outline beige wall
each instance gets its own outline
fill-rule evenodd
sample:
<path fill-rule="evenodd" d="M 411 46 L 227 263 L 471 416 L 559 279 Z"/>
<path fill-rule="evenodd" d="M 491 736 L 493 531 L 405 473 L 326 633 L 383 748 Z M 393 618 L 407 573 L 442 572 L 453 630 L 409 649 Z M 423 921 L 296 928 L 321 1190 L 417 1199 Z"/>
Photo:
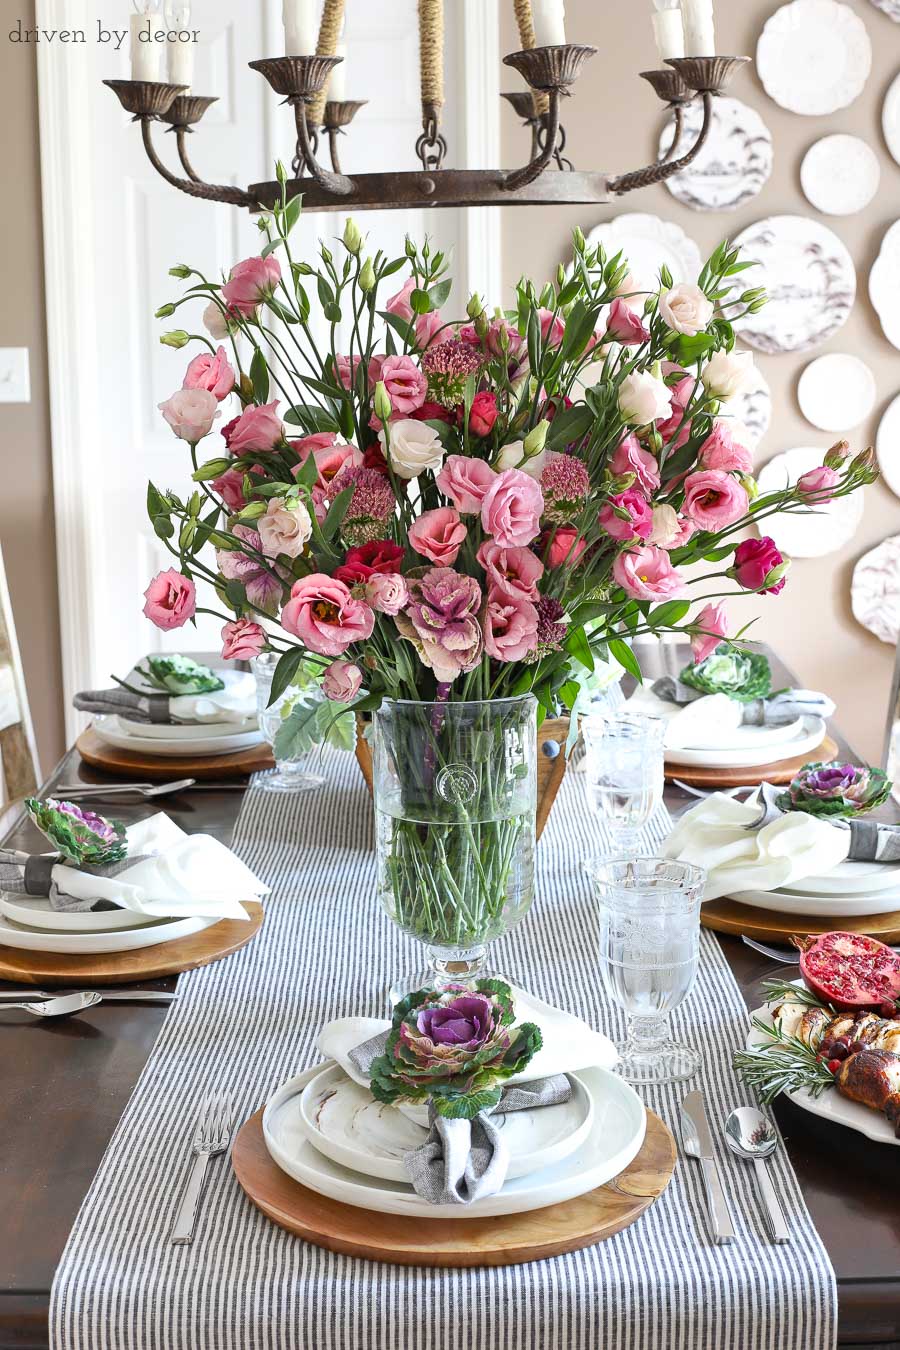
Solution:
<path fill-rule="evenodd" d="M 886 341 L 867 297 L 867 276 L 885 230 L 900 214 L 900 168 L 886 152 L 880 130 L 881 103 L 886 89 L 900 67 L 900 28 L 865 0 L 849 0 L 868 28 L 874 52 L 873 68 L 864 92 L 850 108 L 828 117 L 803 117 L 784 112 L 766 95 L 754 71 L 737 76 L 731 92 L 758 110 L 774 136 L 775 168 L 761 195 L 733 213 L 702 213 L 680 205 L 663 186 L 631 194 L 617 204 L 598 208 L 507 208 L 503 221 L 504 277 L 508 287 L 524 272 L 542 280 L 552 275 L 558 261 L 567 259 L 570 231 L 577 223 L 585 230 L 624 211 L 647 211 L 679 223 L 707 255 L 720 239 L 769 214 L 794 213 L 825 221 L 847 245 L 858 270 L 858 298 L 848 323 L 831 341 L 809 353 L 758 358 L 773 394 L 773 425 L 758 452 L 758 464 L 792 445 L 827 445 L 832 438 L 805 423 L 796 401 L 797 380 L 806 363 L 824 351 L 848 351 L 864 357 L 875 374 L 879 396 L 872 421 L 850 433 L 854 445 L 872 443 L 881 413 L 900 389 L 900 353 Z M 860 752 L 876 760 L 880 755 L 894 651 L 857 625 L 849 609 L 852 567 L 861 554 L 900 528 L 900 500 L 880 483 L 866 490 L 866 513 L 857 535 L 845 549 L 821 559 L 797 560 L 787 588 L 780 596 L 741 601 L 741 621 L 758 612 L 757 636 L 772 643 L 807 684 L 827 689 L 839 704 L 839 722 Z M 655 97 L 637 72 L 658 65 L 650 22 L 651 0 L 567 0 L 567 36 L 599 47 L 563 113 L 569 152 L 577 168 L 622 171 L 638 167 L 654 157 L 661 116 Z M 799 166 L 806 148 L 824 134 L 841 131 L 860 135 L 877 151 L 882 171 L 880 194 L 866 211 L 849 217 L 824 217 L 806 202 L 799 185 Z M 719 51 L 753 56 L 763 23 L 778 6 L 773 0 L 720 0 L 716 7 Z M 504 111 L 504 162 L 511 165 L 526 152 L 525 140 L 510 109 Z M 507 52 L 517 46 L 513 23 L 508 17 L 500 48 Z M 509 71 L 502 87 L 513 88 L 517 77 Z"/>
<path fill-rule="evenodd" d="M 25 404 L 0 403 L 0 470 L 4 489 L 0 495 L 0 535 L 43 771 L 49 771 L 64 745 L 46 353 L 35 49 L 6 43 L 4 30 L 0 44 L 0 125 L 6 128 L 3 151 L 3 169 L 7 192 L 0 231 L 0 346 L 29 347 L 31 368 L 31 403 Z M 15 11 L 25 26 L 34 24 L 34 5 L 22 2 Z"/>

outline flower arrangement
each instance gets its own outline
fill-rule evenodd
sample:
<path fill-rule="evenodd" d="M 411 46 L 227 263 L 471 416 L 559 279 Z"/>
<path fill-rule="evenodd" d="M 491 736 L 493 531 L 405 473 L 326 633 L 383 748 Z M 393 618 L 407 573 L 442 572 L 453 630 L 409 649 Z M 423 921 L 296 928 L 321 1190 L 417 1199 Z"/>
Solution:
<path fill-rule="evenodd" d="M 742 430 L 727 407 L 749 378 L 753 356 L 735 352 L 732 320 L 764 303 L 759 289 L 737 290 L 745 264 L 727 244 L 717 248 L 694 285 L 675 285 L 664 268 L 654 291 L 640 294 L 622 256 L 609 257 L 575 231 L 573 268 L 542 288 L 520 281 L 512 310 L 489 310 L 473 295 L 460 319 L 445 312 L 452 290 L 443 253 L 408 240 L 404 257 L 369 256 L 351 219 L 336 250 L 323 245 L 317 265 L 293 258 L 290 239 L 300 200 L 283 200 L 259 221 L 264 247 L 217 282 L 182 264 L 171 273 L 189 283 L 184 297 L 157 311 L 166 317 L 187 302 L 203 301 L 206 334 L 172 331 L 161 340 L 174 348 L 200 343 L 179 390 L 159 406 L 174 433 L 189 445 L 197 488 L 187 500 L 149 485 L 147 506 L 156 531 L 178 562 L 148 585 L 144 613 L 162 628 L 180 627 L 197 613 L 196 579 L 208 582 L 219 601 L 225 657 L 279 651 L 273 699 L 288 686 L 302 661 L 316 664 L 329 699 L 365 712 L 389 698 L 468 700 L 533 692 L 545 713 L 573 707 L 596 659 L 610 656 L 639 675 L 628 638 L 671 629 L 691 636 L 698 661 L 733 636 L 722 603 L 709 603 L 689 620 L 687 565 L 710 563 L 695 584 L 777 594 L 789 564 L 767 537 L 739 541 L 741 533 L 777 511 L 799 511 L 855 490 L 875 475 L 870 452 L 851 457 L 844 441 L 794 487 L 759 496 Z M 221 427 L 222 448 L 199 458 L 229 398 L 237 410 Z"/>
<path fill-rule="evenodd" d="M 889 797 L 893 784 L 882 770 L 833 761 L 827 763 L 815 762 L 804 765 L 791 781 L 786 792 L 779 794 L 775 804 L 783 811 L 799 811 L 819 816 L 847 817 L 860 815 L 882 805 Z"/>
<path fill-rule="evenodd" d="M 43 801 L 26 797 L 25 805 L 31 820 L 66 860 L 79 866 L 93 866 L 111 864 L 122 860 L 127 854 L 126 832 L 123 823 L 110 820 L 70 802 L 47 799 Z"/>
<path fill-rule="evenodd" d="M 724 644 L 719 644 L 713 653 L 697 664 L 688 666 L 681 672 L 680 679 L 689 686 L 705 694 L 723 693 L 734 700 L 744 702 L 767 697 L 771 690 L 771 671 L 767 658 L 761 653 L 730 648 Z"/>
<path fill-rule="evenodd" d="M 543 1044 L 539 1027 L 530 1023 L 515 1024 L 514 1004 L 509 986 L 498 980 L 478 980 L 473 986 L 448 985 L 440 992 L 422 990 L 409 995 L 396 1005 L 385 1050 L 370 1066 L 370 1086 L 376 1100 L 390 1104 L 430 1102 L 438 1116 L 469 1119 L 496 1106 L 501 1097 L 503 1081 L 523 1070 Z"/>

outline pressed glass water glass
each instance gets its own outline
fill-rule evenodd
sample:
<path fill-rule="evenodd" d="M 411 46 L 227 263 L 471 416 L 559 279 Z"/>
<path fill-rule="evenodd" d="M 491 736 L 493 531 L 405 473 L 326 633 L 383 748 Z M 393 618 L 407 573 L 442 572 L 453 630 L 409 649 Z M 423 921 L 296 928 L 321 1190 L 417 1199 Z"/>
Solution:
<path fill-rule="evenodd" d="M 251 664 L 256 680 L 257 714 L 260 731 L 272 748 L 275 761 L 275 770 L 259 780 L 259 788 L 268 791 L 309 791 L 322 786 L 325 780 L 317 770 L 320 748 L 318 744 L 297 756 L 281 756 L 278 751 L 277 734 L 283 724 L 285 707 L 300 698 L 307 702 L 321 702 L 325 699 L 318 686 L 312 684 L 300 690 L 290 685 L 273 704 L 269 705 L 272 680 L 279 657 L 279 653 L 265 652 L 252 660 Z"/>
<path fill-rule="evenodd" d="M 694 1049 L 671 1039 L 668 1016 L 688 994 L 696 975 L 699 953 L 699 913 L 705 879 L 704 869 L 685 863 L 650 857 L 609 859 L 596 862 L 591 870 L 595 894 L 599 903 L 600 933 L 599 965 L 606 994 L 627 1014 L 626 1040 L 619 1045 L 621 1075 L 634 1084 L 666 1083 L 691 1077 L 699 1069 L 700 1057 Z"/>
<path fill-rule="evenodd" d="M 586 747 L 586 781 L 592 809 L 606 824 L 613 838 L 613 852 L 636 854 L 639 850 L 639 833 L 649 820 L 662 798 L 664 784 L 664 748 L 665 723 L 663 719 L 624 710 L 589 715 L 581 724 Z"/>

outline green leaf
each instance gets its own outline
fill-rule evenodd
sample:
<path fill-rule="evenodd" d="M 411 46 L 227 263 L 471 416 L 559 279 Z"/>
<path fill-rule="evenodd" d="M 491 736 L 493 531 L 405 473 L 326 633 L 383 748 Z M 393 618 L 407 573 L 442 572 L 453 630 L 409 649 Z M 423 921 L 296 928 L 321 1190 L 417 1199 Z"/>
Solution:
<path fill-rule="evenodd" d="M 414 327 L 410 322 L 397 315 L 384 311 L 378 311 L 379 315 L 389 327 L 393 329 L 405 344 L 410 344 L 414 335 Z"/>
<path fill-rule="evenodd" d="M 289 200 L 282 215 L 282 227 L 284 234 L 289 234 L 296 224 L 300 216 L 302 208 L 302 195 L 296 195 Z"/>
<path fill-rule="evenodd" d="M 590 672 L 593 673 L 595 664 L 594 658 L 583 627 L 576 627 L 569 632 L 563 644 L 565 650 Z"/>
<path fill-rule="evenodd" d="M 638 661 L 630 647 L 621 639 L 617 637 L 609 637 L 608 644 L 610 653 L 618 663 L 640 683 L 643 682 L 642 672 Z"/>
<path fill-rule="evenodd" d="M 320 725 L 320 714 L 329 710 L 319 699 L 308 701 L 299 699 L 292 707 L 288 717 L 284 719 L 275 736 L 273 748 L 276 759 L 281 760 L 296 759 L 321 743 L 323 729 Z"/>
<path fill-rule="evenodd" d="M 317 292 L 320 304 L 323 308 L 334 303 L 334 293 L 328 281 L 323 275 L 317 273 Z"/>
<path fill-rule="evenodd" d="M 342 317 L 342 312 L 339 305 L 335 303 L 323 306 L 323 314 L 328 321 L 333 324 L 340 324 Z"/>
<path fill-rule="evenodd" d="M 581 687 L 577 680 L 567 680 L 560 686 L 559 693 L 559 697 L 571 713 L 574 708 L 581 691 Z"/>
<path fill-rule="evenodd" d="M 410 306 L 414 313 L 418 315 L 424 315 L 430 312 L 434 306 L 433 305 L 428 291 L 416 287 L 411 293 L 409 300 Z"/>
<path fill-rule="evenodd" d="M 294 647 L 285 652 L 280 658 L 273 674 L 268 703 L 270 707 L 275 703 L 290 685 L 305 656 L 304 650 L 299 647 Z"/>
<path fill-rule="evenodd" d="M 340 429 L 337 420 L 325 410 L 316 405 L 310 404 L 298 404 L 287 409 L 283 415 L 284 421 L 293 426 L 307 427 L 311 426 L 317 431 L 337 433 Z"/>
<path fill-rule="evenodd" d="M 690 601 L 684 600 L 672 600 L 659 605 L 651 611 L 648 617 L 651 624 L 655 627 L 671 627 L 679 623 L 686 615 L 690 608 Z"/>
<path fill-rule="evenodd" d="M 446 302 L 451 292 L 452 282 L 448 279 L 439 282 L 430 288 L 427 293 L 433 309 L 438 309 Z"/>
<path fill-rule="evenodd" d="M 547 440 L 547 447 L 553 448 L 581 440 L 590 430 L 594 422 L 594 416 L 589 407 L 584 404 L 577 404 L 571 407 L 563 409 L 556 414 L 551 424 Z"/>
<path fill-rule="evenodd" d="M 256 401 L 260 404 L 264 404 L 268 401 L 269 389 L 269 374 L 265 358 L 261 350 L 257 347 L 252 358 L 249 371 Z"/>
<path fill-rule="evenodd" d="M 355 489 L 352 485 L 339 493 L 330 505 L 321 527 L 322 533 L 326 540 L 330 540 L 337 534 Z"/>
<path fill-rule="evenodd" d="M 446 1097 L 435 1094 L 432 1099 L 436 1114 L 448 1119 L 474 1119 L 479 1113 L 496 1105 L 499 1101 L 502 1094 L 502 1088 L 498 1087 L 493 1089 L 487 1089 L 461 1096 Z"/>
<path fill-rule="evenodd" d="M 309 454 L 299 467 L 294 475 L 295 481 L 299 486 L 310 488 L 315 484 L 318 478 L 318 468 L 313 454 Z"/>
<path fill-rule="evenodd" d="M 148 482 L 147 489 L 147 497 L 146 501 L 147 513 L 151 518 L 167 513 L 168 509 L 168 504 L 160 493 L 151 482 Z"/>

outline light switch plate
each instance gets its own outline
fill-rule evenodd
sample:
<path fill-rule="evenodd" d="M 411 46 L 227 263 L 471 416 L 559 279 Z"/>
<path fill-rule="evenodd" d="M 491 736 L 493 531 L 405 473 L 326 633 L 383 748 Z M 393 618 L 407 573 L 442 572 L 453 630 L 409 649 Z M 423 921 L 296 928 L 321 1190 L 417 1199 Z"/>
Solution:
<path fill-rule="evenodd" d="M 29 349 L 24 347 L 11 348 L 0 348 L 0 402 L 19 403 L 30 403 Z"/>

